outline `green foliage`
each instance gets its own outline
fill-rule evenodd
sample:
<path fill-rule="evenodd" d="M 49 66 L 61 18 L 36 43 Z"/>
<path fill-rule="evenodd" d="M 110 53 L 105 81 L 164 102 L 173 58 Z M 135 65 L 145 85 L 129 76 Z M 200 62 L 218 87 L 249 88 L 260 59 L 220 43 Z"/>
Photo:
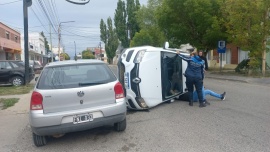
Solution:
<path fill-rule="evenodd" d="M 4 98 L 0 98 L 0 101 L 3 105 L 3 109 L 7 109 L 7 108 L 12 106 L 19 101 L 19 98 L 10 98 L 6 99 Z"/>
<path fill-rule="evenodd" d="M 105 43 L 105 48 L 109 63 L 111 63 L 116 51 L 119 44 L 116 29 L 113 27 L 112 20 L 110 17 L 107 19 L 107 26 L 105 22 L 104 24 L 103 18 L 100 23 L 101 40 Z"/>
<path fill-rule="evenodd" d="M 107 41 L 107 30 L 106 23 L 102 20 L 104 19 L 101 19 L 100 24 L 100 33 L 101 33 L 100 37 L 101 41 L 103 41 L 106 45 Z"/>
<path fill-rule="evenodd" d="M 82 59 L 95 59 L 95 57 L 90 51 L 86 50 L 85 50 L 83 51 L 82 52 Z"/>
<path fill-rule="evenodd" d="M 162 4 L 158 8 L 157 15 L 159 27 L 165 31 L 166 37 L 172 44 L 178 46 L 181 44 L 189 43 L 195 46 L 200 49 L 209 50 L 216 48 L 218 40 L 226 40 L 226 36 L 225 29 L 223 26 L 222 16 L 220 8 L 221 4 L 221 0 L 163 0 Z"/>
<path fill-rule="evenodd" d="M 61 56 L 65 55 L 64 56 L 65 60 L 70 60 L 70 56 L 66 53 L 62 53 Z"/>
<path fill-rule="evenodd" d="M 121 42 L 122 46 L 126 48 L 127 47 L 129 47 L 129 44 L 127 34 L 127 21 L 126 17 L 127 19 L 127 14 L 125 4 L 125 2 L 121 0 L 118 0 L 117 7 L 115 11 L 114 22 L 114 23 L 116 30 L 117 36 Z"/>
<path fill-rule="evenodd" d="M 139 25 L 141 29 L 141 31 L 136 33 L 131 42 L 131 46 L 151 45 L 152 46 L 161 46 L 163 45 L 165 41 L 165 37 L 163 32 L 159 27 L 157 23 L 156 13 L 157 7 L 161 4 L 161 0 L 149 0 L 148 3 L 147 8 L 146 6 L 142 6 L 140 10 L 137 11 L 136 18 Z"/>
<path fill-rule="evenodd" d="M 33 91 L 34 86 L 31 84 L 26 84 L 28 85 L 18 86 L 1 86 L 0 89 L 0 96 L 3 95 L 12 95 L 25 94 L 29 93 L 32 89 Z"/>
<path fill-rule="evenodd" d="M 43 31 L 42 30 L 41 34 L 44 38 L 45 48 L 46 52 L 48 52 L 50 50 L 48 42 L 45 36 Z"/>
<path fill-rule="evenodd" d="M 136 34 L 131 42 L 131 47 L 139 46 L 148 45 L 152 45 L 153 41 L 152 38 L 148 32 L 149 31 L 143 30 L 139 31 L 141 32 L 136 33 Z"/>
<path fill-rule="evenodd" d="M 270 7 L 270 1 L 268 0 L 226 0 L 223 8 L 224 12 L 224 16 L 226 16 L 226 21 L 227 31 L 229 35 L 229 40 L 237 46 L 240 46 L 242 49 L 250 51 L 249 57 L 251 58 L 250 65 L 253 69 L 259 68 L 257 67 L 263 64 L 261 62 L 263 52 L 266 48 L 264 42 L 267 41 L 267 38 L 270 34 L 270 21 L 268 15 Z"/>
<path fill-rule="evenodd" d="M 128 18 L 127 19 L 127 25 L 128 29 L 130 32 L 130 39 L 134 39 L 133 38 L 136 32 L 139 32 L 140 30 L 139 26 L 136 19 L 136 13 L 140 8 L 140 4 L 138 0 L 137 0 L 135 4 L 134 0 L 127 0 L 127 10 L 126 8 Z"/>

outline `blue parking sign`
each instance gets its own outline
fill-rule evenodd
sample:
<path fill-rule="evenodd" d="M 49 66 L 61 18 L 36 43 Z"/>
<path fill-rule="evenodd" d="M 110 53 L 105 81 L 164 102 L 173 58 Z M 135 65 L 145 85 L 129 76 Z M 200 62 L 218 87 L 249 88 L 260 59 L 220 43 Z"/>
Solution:
<path fill-rule="evenodd" d="M 217 48 L 218 53 L 225 53 L 226 49 L 226 42 L 224 41 L 218 41 L 218 50 Z"/>

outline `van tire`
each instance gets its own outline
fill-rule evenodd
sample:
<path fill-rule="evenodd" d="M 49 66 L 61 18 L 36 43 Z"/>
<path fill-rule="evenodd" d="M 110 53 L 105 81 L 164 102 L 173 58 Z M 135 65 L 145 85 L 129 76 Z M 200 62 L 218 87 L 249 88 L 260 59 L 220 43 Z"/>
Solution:
<path fill-rule="evenodd" d="M 126 118 L 122 121 L 114 124 L 114 127 L 115 131 L 119 131 L 117 132 L 124 131 L 126 128 Z"/>
<path fill-rule="evenodd" d="M 33 139 L 35 146 L 39 147 L 42 146 L 46 145 L 47 144 L 47 140 L 45 136 L 40 136 L 35 134 L 35 133 L 31 134 L 33 135 Z"/>

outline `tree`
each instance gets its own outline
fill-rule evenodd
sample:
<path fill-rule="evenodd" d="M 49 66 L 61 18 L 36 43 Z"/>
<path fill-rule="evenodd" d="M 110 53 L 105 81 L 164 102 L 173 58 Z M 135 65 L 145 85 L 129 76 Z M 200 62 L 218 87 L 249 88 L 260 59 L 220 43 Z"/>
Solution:
<path fill-rule="evenodd" d="M 125 48 L 130 46 L 130 44 L 129 40 L 132 40 L 136 32 L 139 32 L 140 30 L 138 23 L 136 19 L 136 14 L 139 9 L 140 9 L 140 5 L 139 0 L 133 1 L 135 0 L 127 0 L 127 4 L 125 4 L 125 2 L 121 0 L 118 0 L 117 7 L 116 11 L 115 9 L 114 23 L 116 30 L 117 36 L 121 42 L 122 46 L 125 47 Z"/>
<path fill-rule="evenodd" d="M 220 9 L 221 4 L 222 0 L 163 0 L 161 5 L 158 8 L 157 14 L 158 22 L 159 26 L 164 32 L 171 45 L 178 48 L 180 44 L 190 43 L 200 49 L 207 51 L 216 48 L 218 40 L 226 40 L 227 36 L 223 25 L 224 21 L 222 19 L 222 13 Z"/>
<path fill-rule="evenodd" d="M 131 46 L 149 45 L 154 46 L 162 46 L 166 40 L 163 31 L 158 25 L 158 21 L 156 16 L 157 12 L 157 7 L 161 4 L 161 0 L 149 0 L 148 3 L 147 7 L 143 6 L 137 11 L 136 16 L 137 24 L 138 22 L 140 29 L 141 27 L 141 31 L 136 33 L 131 42 Z"/>
<path fill-rule="evenodd" d="M 65 60 L 70 60 L 70 56 L 66 53 L 64 53 L 64 56 Z"/>
<path fill-rule="evenodd" d="M 100 24 L 100 30 L 101 36 L 100 34 L 101 41 L 105 43 L 105 48 L 108 59 L 108 62 L 111 63 L 115 54 L 117 48 L 119 44 L 117 35 L 116 30 L 113 26 L 112 21 L 113 20 L 109 17 L 107 20 L 107 26 L 104 22 L 102 18 Z"/>
<path fill-rule="evenodd" d="M 86 50 L 82 51 L 82 59 L 95 59 L 95 57 L 89 50 Z"/>
<path fill-rule="evenodd" d="M 51 51 L 49 47 L 48 41 L 47 40 L 45 36 L 43 30 L 41 33 L 42 37 L 43 35 L 45 47 L 46 53 L 48 53 L 48 51 Z"/>
<path fill-rule="evenodd" d="M 117 7 L 117 9 L 115 11 L 114 22 L 114 26 L 115 24 L 117 36 L 121 42 L 121 43 L 125 48 L 130 46 L 129 45 L 127 34 L 127 26 L 126 22 L 127 15 L 125 6 L 125 2 L 121 0 L 118 0 Z"/>
<path fill-rule="evenodd" d="M 270 22 L 269 18 L 270 6 L 270 0 L 236 0 L 238 1 L 230 0 L 226 0 L 223 9 L 225 13 L 227 23 L 226 25 L 228 30 L 227 31 L 229 35 L 229 40 L 236 45 L 242 48 L 242 49 L 250 51 L 249 55 L 250 57 L 250 68 L 258 68 L 258 66 L 262 65 L 262 72 L 265 76 L 265 63 L 266 45 L 267 39 L 270 34 Z"/>
<path fill-rule="evenodd" d="M 139 32 L 140 30 L 139 26 L 136 19 L 136 14 L 137 12 L 140 8 L 140 4 L 138 0 L 136 0 L 136 2 L 133 1 L 135 0 L 127 0 L 127 10 L 126 8 L 127 14 L 127 26 L 129 33 L 129 38 L 132 39 L 133 39 L 134 36 L 136 32 Z"/>
<path fill-rule="evenodd" d="M 136 33 L 136 34 L 131 42 L 131 47 L 140 46 L 146 45 L 150 45 L 153 44 L 153 40 L 151 36 L 150 36 L 148 31 L 142 29 L 141 31 Z"/>

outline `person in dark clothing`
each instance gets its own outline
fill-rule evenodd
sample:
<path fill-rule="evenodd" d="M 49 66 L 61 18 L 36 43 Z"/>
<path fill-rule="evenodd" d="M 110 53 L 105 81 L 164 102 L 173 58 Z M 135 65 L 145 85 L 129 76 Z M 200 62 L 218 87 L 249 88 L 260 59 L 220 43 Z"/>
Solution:
<path fill-rule="evenodd" d="M 203 61 L 204 59 L 204 64 L 205 62 L 204 67 L 207 72 L 208 68 L 208 64 L 207 60 L 205 56 L 203 56 L 203 52 L 204 51 L 200 50 L 198 56 L 199 54 L 199 56 Z"/>
<path fill-rule="evenodd" d="M 185 72 L 186 80 L 186 85 L 188 89 L 189 99 L 189 105 L 192 106 L 193 106 L 193 98 L 194 84 L 198 95 L 199 101 L 200 102 L 199 107 L 205 107 L 206 105 L 206 104 L 203 99 L 202 90 L 203 85 L 204 69 L 204 62 L 198 55 L 197 57 L 197 52 L 195 51 L 192 52 L 189 57 L 181 54 L 180 53 L 178 50 L 177 53 L 182 59 L 188 63 L 188 64 L 187 68 Z"/>

